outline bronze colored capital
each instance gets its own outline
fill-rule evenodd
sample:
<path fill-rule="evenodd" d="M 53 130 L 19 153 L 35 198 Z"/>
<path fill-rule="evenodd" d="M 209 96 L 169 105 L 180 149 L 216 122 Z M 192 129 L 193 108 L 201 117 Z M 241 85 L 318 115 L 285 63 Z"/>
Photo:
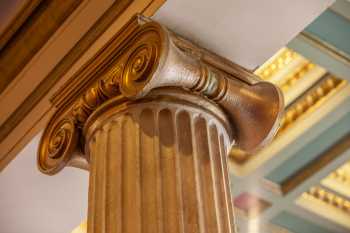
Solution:
<path fill-rule="evenodd" d="M 217 105 L 226 113 L 235 134 L 232 144 L 245 151 L 252 152 L 262 147 L 272 139 L 278 128 L 283 106 L 283 100 L 280 90 L 272 84 L 261 81 L 252 73 L 237 65 L 192 43 L 157 23 L 139 16 L 129 22 L 104 48 L 73 76 L 69 82 L 51 99 L 58 110 L 48 124 L 41 139 L 38 157 L 38 164 L 41 171 L 47 174 L 54 174 L 67 165 L 87 168 L 89 159 L 84 152 L 84 137 L 86 124 L 92 113 L 111 101 L 115 104 L 123 105 L 128 101 L 140 100 L 146 96 L 154 89 L 165 87 L 181 88 L 188 92 L 196 93 Z"/>

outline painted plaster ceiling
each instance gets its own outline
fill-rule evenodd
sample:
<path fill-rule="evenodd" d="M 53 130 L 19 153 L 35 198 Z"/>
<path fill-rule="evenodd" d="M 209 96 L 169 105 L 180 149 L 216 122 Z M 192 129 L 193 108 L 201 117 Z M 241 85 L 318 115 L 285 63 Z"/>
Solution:
<path fill-rule="evenodd" d="M 299 0 L 290 1 L 286 0 L 279 1 L 271 0 L 267 1 L 239 0 L 206 1 L 200 0 L 178 0 L 174 1 L 169 1 L 163 5 L 153 18 L 161 22 L 178 33 L 219 54 L 249 69 L 253 69 L 259 66 L 293 38 L 318 16 L 319 12 L 321 12 L 331 5 L 335 1 L 331 0 L 311 0 L 307 1 Z"/>

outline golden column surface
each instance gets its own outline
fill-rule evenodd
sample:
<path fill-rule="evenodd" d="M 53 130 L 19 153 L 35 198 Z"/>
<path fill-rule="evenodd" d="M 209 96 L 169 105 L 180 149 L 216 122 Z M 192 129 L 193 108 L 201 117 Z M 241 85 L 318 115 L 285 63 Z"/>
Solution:
<path fill-rule="evenodd" d="M 233 232 L 233 217 L 230 197 L 226 159 L 226 152 L 230 144 L 231 133 L 229 125 L 224 113 L 216 106 L 198 95 L 190 94 L 180 90 L 164 89 L 152 92 L 144 99 L 116 107 L 113 101 L 100 110 L 91 122 L 87 121 L 86 148 L 91 160 L 90 180 L 88 230 L 92 232 L 154 233 L 159 232 Z"/>
<path fill-rule="evenodd" d="M 283 107 L 283 101 L 279 89 L 269 83 L 261 81 L 250 72 L 214 54 L 195 45 L 156 23 L 141 17 L 135 17 L 52 98 L 53 102 L 58 110 L 47 125 L 41 140 L 38 157 L 39 169 L 44 173 L 52 175 L 59 171 L 65 166 L 72 166 L 86 169 L 90 171 L 88 226 L 88 233 L 144 233 L 148 232 L 171 233 L 213 232 L 228 233 L 235 233 L 228 172 L 226 160 L 228 153 L 233 147 L 250 152 L 257 150 L 268 143 L 276 133 Z"/>

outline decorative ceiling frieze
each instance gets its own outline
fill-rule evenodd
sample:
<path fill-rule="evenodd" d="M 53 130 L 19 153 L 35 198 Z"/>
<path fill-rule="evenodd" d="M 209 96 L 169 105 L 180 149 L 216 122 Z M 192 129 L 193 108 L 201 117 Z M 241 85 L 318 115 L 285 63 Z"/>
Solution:
<path fill-rule="evenodd" d="M 320 215 L 326 219 L 330 219 L 335 222 L 349 229 L 350 229 L 350 200 L 340 196 L 331 191 L 325 189 L 317 186 L 311 187 L 308 191 L 304 193 L 297 199 L 296 203 L 300 206 L 310 211 L 315 214 Z"/>
<path fill-rule="evenodd" d="M 331 173 L 321 181 L 321 184 L 329 189 L 333 190 L 333 191 L 342 195 L 350 200 L 350 161 L 348 161 L 348 162 L 344 164 Z"/>
<path fill-rule="evenodd" d="M 322 107 L 322 103 L 332 97 L 334 93 L 338 92 L 347 85 L 347 81 L 338 78 L 332 75 L 326 75 L 326 71 L 321 67 L 314 64 L 292 50 L 291 49 L 283 48 L 279 52 L 263 65 L 254 72 L 265 80 L 273 83 L 280 87 L 285 98 L 287 107 L 281 122 L 281 126 L 276 136 L 276 139 L 278 137 L 294 125 L 299 119 L 304 118 L 313 111 Z M 259 154 L 250 154 L 243 151 L 233 150 L 230 157 L 238 164 L 243 164 L 253 157 L 259 158 Z M 268 151 L 268 147 L 264 149 Z"/>

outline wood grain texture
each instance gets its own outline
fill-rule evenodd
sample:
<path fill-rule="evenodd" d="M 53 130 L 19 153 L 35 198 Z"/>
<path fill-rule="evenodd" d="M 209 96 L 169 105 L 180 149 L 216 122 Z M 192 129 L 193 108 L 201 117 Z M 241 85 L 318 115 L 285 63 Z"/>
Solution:
<path fill-rule="evenodd" d="M 36 8 L 41 2 L 43 0 L 32 0 L 26 2 L 21 9 L 16 15 L 14 19 L 9 23 L 5 29 L 0 35 L 0 51 L 23 24 L 31 15 Z"/>
<path fill-rule="evenodd" d="M 1 73 L 0 86 L 0 91 L 1 93 L 16 76 L 22 69 L 25 65 L 46 42 L 68 17 L 80 4 L 83 0 L 68 0 L 64 1 L 56 0 L 50 1 L 43 1 L 38 5 L 30 16 L 1 50 L 0 57 L 0 69 Z"/>

